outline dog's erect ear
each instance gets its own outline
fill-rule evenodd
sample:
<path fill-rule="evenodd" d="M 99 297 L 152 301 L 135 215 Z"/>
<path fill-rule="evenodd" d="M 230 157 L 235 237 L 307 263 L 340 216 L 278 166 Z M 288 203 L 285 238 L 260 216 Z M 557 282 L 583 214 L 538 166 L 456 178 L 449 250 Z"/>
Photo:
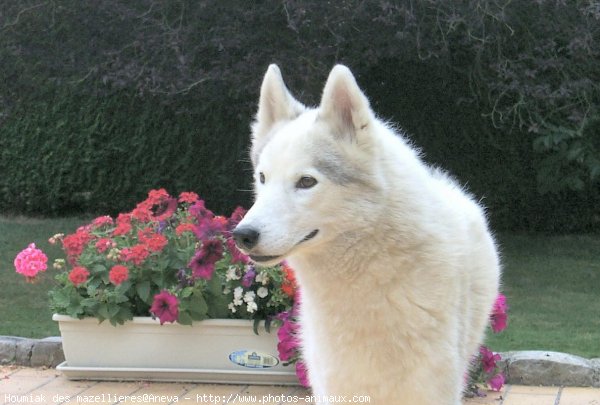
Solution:
<path fill-rule="evenodd" d="M 335 133 L 341 136 L 349 136 L 353 138 L 361 131 L 367 129 L 374 117 L 369 105 L 369 102 L 358 86 L 354 77 L 351 72 L 346 66 L 340 65 L 336 65 L 330 73 L 323 92 L 321 103 L 319 110 L 319 118 L 331 125 Z"/>
<path fill-rule="evenodd" d="M 258 110 L 255 121 L 252 126 L 253 139 L 253 143 L 264 143 L 260 139 L 267 135 L 274 125 L 279 122 L 293 119 L 305 111 L 306 107 L 295 99 L 290 93 L 284 83 L 280 70 L 277 65 L 271 64 L 268 68 L 263 80 L 261 88 Z"/>

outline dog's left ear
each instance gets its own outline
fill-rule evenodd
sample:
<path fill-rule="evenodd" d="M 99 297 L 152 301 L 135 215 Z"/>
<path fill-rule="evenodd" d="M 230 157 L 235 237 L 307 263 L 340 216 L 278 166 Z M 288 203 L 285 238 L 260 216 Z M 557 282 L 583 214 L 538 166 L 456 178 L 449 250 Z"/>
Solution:
<path fill-rule="evenodd" d="M 368 128 L 374 118 L 374 116 L 370 108 L 369 101 L 360 89 L 354 77 L 351 72 L 346 66 L 340 65 L 336 65 L 330 73 L 323 92 L 321 103 L 319 110 L 319 118 L 333 126 L 333 130 L 340 136 L 345 137 L 350 136 L 353 140 L 358 133 Z"/>

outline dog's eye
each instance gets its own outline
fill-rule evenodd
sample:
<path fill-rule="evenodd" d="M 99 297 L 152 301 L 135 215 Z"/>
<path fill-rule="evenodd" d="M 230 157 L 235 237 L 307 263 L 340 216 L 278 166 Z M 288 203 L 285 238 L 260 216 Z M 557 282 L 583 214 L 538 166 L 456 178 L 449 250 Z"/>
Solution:
<path fill-rule="evenodd" d="M 303 176 L 297 181 L 296 185 L 296 188 L 303 189 L 308 189 L 313 187 L 317 184 L 317 180 L 313 177 L 309 176 Z"/>
<path fill-rule="evenodd" d="M 265 176 L 263 172 L 260 172 L 259 175 L 259 180 L 261 184 L 264 184 L 265 182 Z"/>

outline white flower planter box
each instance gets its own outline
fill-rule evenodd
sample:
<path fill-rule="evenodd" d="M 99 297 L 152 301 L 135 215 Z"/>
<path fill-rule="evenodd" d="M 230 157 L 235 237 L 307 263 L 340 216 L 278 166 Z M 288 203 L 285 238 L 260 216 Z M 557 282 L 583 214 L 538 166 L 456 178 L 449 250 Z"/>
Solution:
<path fill-rule="evenodd" d="M 213 383 L 252 384 L 274 384 L 297 385 L 298 381 L 293 367 L 283 366 L 277 354 L 277 334 L 275 329 L 268 334 L 261 325 L 258 336 L 254 333 L 251 321 L 217 319 L 198 322 L 191 326 L 172 324 L 161 325 L 156 319 L 141 317 L 115 327 L 106 321 L 101 324 L 94 318 L 80 320 L 67 316 L 55 314 L 52 320 L 59 321 L 66 361 L 57 367 L 69 379 L 186 381 Z"/>

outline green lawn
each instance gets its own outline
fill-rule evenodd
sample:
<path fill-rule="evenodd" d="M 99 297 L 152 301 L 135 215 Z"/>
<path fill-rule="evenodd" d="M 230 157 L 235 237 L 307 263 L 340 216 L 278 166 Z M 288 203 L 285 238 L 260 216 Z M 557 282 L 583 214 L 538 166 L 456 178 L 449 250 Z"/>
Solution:
<path fill-rule="evenodd" d="M 560 236 L 500 235 L 500 240 L 504 264 L 503 289 L 509 305 L 509 326 L 505 331 L 497 335 L 489 334 L 487 342 L 494 351 L 519 350 L 550 350 L 567 352 L 587 357 L 600 357 L 600 235 L 590 236 Z"/>
<path fill-rule="evenodd" d="M 0 335 L 9 335 L 41 338 L 40 337 L 59 335 L 58 327 L 51 319 L 51 314 L 48 308 L 48 296 L 47 292 L 54 282 L 51 264 L 62 252 L 59 248 L 48 243 L 48 238 L 57 233 L 61 232 L 68 233 L 73 231 L 80 225 L 84 224 L 87 220 L 78 218 L 42 219 L 0 217 Z M 33 242 L 49 256 L 49 268 L 46 273 L 41 275 L 41 282 L 34 284 L 26 284 L 23 277 L 15 272 L 13 262 L 17 253 L 26 247 Z"/>
<path fill-rule="evenodd" d="M 498 335 L 488 334 L 487 344 L 495 351 L 534 349 L 564 351 L 587 357 L 600 357 L 600 235 L 590 236 L 540 236 L 505 234 L 499 236 L 504 265 L 503 288 L 509 304 L 509 328 Z M 47 239 L 57 232 L 70 232 L 87 220 L 76 218 L 46 219 L 0 218 L 0 284 L 3 288 L 0 294 L 0 335 L 39 337 L 58 334 L 58 328 L 51 319 L 51 314 L 47 307 L 47 291 L 54 281 L 50 274 L 43 275 L 41 283 L 33 285 L 25 283 L 22 276 L 16 274 L 12 263 L 16 254 L 33 241 L 48 254 L 50 264 L 60 253 L 59 249 L 48 244 Z"/>

